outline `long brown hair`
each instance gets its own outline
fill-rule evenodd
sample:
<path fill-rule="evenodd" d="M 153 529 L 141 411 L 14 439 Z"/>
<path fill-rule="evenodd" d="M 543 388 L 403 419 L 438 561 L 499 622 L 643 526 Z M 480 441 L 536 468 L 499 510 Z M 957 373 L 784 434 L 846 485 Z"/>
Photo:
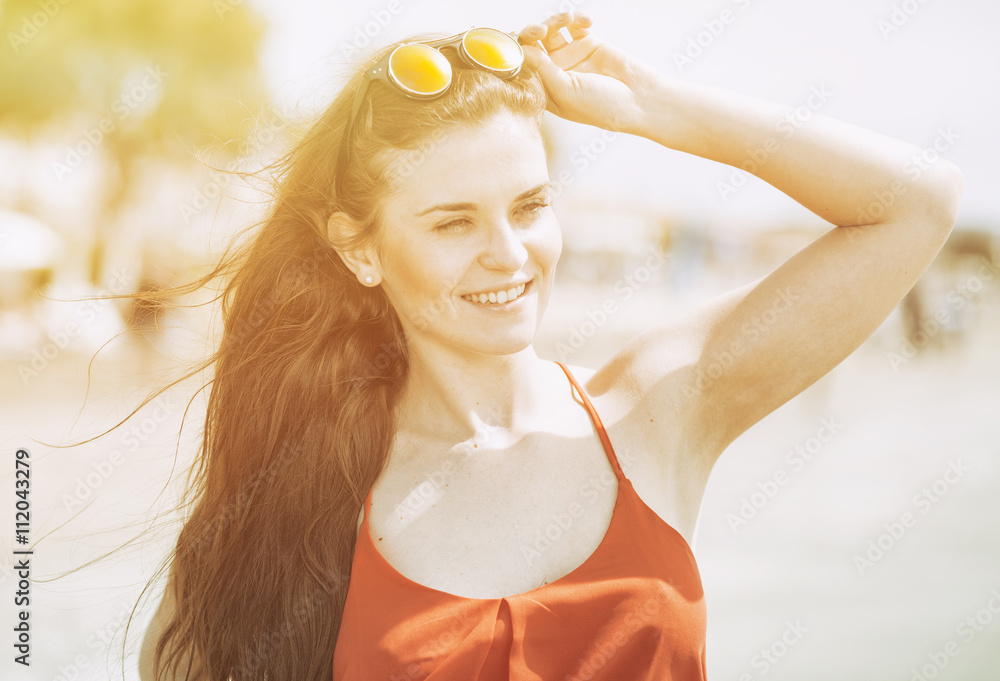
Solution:
<path fill-rule="evenodd" d="M 372 55 L 296 145 L 273 166 L 273 205 L 252 239 L 224 255 L 213 271 L 190 284 L 133 296 L 163 304 L 173 295 L 194 291 L 221 275 L 228 276 L 220 297 L 224 328 L 218 349 L 184 377 L 212 368 L 203 438 L 180 505 L 188 511 L 174 550 L 163 563 L 175 609 L 155 648 L 156 679 L 189 672 L 192 654 L 205 665 L 197 677 L 217 680 L 328 681 L 344 606 L 361 503 L 386 463 L 395 432 L 393 409 L 409 367 L 402 324 L 380 287 L 363 287 L 336 252 L 380 242 L 379 202 L 392 182 L 419 170 L 421 152 L 449 126 L 481 123 L 499 113 L 510 112 L 540 120 L 547 100 L 539 76 L 526 65 L 509 81 L 455 64 L 454 83 L 444 96 L 428 102 L 410 99 L 377 82 L 371 86 L 351 136 L 352 164 L 342 179 L 344 195 L 335 195 L 336 159 L 347 116 L 364 71 L 395 46 L 391 44 Z M 328 234 L 327 221 L 336 210 L 345 212 L 362 228 L 355 233 Z"/>

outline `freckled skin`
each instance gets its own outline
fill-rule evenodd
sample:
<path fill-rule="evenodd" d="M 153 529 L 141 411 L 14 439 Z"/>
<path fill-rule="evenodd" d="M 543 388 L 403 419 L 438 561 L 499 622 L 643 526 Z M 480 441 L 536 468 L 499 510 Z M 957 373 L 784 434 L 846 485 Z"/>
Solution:
<path fill-rule="evenodd" d="M 519 116 L 501 115 L 478 127 L 462 126 L 449 132 L 426 154 L 419 171 L 401 180 L 384 207 L 386 246 L 378 258 L 383 288 L 401 319 L 411 348 L 427 343 L 444 344 L 452 351 L 471 351 L 488 354 L 507 354 L 520 351 L 532 343 L 548 300 L 562 243 L 559 226 L 551 207 L 548 189 L 518 200 L 520 194 L 549 181 L 545 151 L 534 121 Z M 526 292 L 523 312 L 517 316 L 495 315 L 474 308 L 474 304 L 460 298 L 464 294 L 500 288 L 507 282 L 533 280 Z M 434 205 L 456 203 L 475 205 L 461 211 L 439 211 L 415 218 L 416 214 Z"/>

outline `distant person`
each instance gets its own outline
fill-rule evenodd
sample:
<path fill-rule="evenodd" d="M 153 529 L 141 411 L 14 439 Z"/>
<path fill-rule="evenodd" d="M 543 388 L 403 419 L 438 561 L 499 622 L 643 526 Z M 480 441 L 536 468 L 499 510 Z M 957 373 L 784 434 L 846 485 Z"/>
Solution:
<path fill-rule="evenodd" d="M 666 76 L 592 34 L 589 16 L 564 12 L 513 34 L 483 27 L 434 43 L 422 35 L 381 49 L 359 69 L 281 166 L 274 205 L 255 239 L 215 271 L 231 275 L 224 293 L 225 328 L 214 364 L 202 450 L 189 489 L 193 505 L 177 542 L 164 599 L 144 642 L 142 679 L 184 679 L 296 681 L 565 679 L 687 681 L 705 678 L 706 601 L 690 544 L 705 486 L 715 461 L 735 438 L 831 370 L 872 334 L 932 262 L 953 227 L 962 192 L 962 175 L 948 160 L 938 160 L 915 177 L 902 173 L 917 147 L 817 115 L 790 137 L 774 137 L 787 108 Z M 636 337 L 599 368 L 567 365 L 537 356 L 532 345 L 550 297 L 563 239 L 551 203 L 549 170 L 539 127 L 545 110 L 573 122 L 644 137 L 673 149 L 749 170 L 835 226 L 769 274 Z"/>

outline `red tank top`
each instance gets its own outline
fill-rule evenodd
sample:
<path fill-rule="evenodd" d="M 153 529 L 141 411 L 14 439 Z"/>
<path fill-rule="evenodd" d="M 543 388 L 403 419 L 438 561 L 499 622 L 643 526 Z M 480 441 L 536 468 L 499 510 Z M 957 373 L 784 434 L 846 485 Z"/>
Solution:
<path fill-rule="evenodd" d="M 619 484 L 612 518 L 602 542 L 584 563 L 560 578 L 524 593 L 501 598 L 470 598 L 447 593 L 416 583 L 395 570 L 375 548 L 368 526 L 372 491 L 366 496 L 364 517 L 358 535 L 342 623 L 333 658 L 333 681 L 669 681 L 697 681 L 706 679 L 706 611 L 701 581 L 694 555 L 684 538 L 645 504 L 624 475 L 605 430 L 586 393 L 564 365 L 557 361 L 584 402 Z"/>

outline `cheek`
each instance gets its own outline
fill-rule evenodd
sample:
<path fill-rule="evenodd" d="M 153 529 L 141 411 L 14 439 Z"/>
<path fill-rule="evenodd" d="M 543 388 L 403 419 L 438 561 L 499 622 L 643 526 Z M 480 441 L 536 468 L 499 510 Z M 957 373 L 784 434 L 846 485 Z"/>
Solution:
<path fill-rule="evenodd" d="M 454 262 L 455 254 L 449 253 L 432 244 L 422 242 L 402 245 L 385 261 L 388 293 L 395 309 L 417 323 L 442 313 L 450 303 L 450 292 L 458 285 L 459 263 Z"/>
<path fill-rule="evenodd" d="M 429 288 L 438 277 L 435 273 L 440 265 L 441 254 L 439 250 L 431 248 L 426 241 L 417 239 L 399 241 L 394 247 L 390 258 L 384 261 L 387 272 L 393 283 L 394 288 L 402 295 L 408 297 L 418 297 Z"/>

